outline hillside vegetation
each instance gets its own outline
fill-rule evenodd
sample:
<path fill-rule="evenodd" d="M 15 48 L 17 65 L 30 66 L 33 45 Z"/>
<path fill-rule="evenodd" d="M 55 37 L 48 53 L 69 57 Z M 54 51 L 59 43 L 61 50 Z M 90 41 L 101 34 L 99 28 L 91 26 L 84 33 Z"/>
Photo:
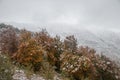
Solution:
<path fill-rule="evenodd" d="M 0 57 L 0 80 L 6 80 L 10 79 L 12 80 L 12 77 L 13 71 L 11 71 L 11 66 L 16 66 L 23 69 L 28 69 L 28 72 L 32 72 L 35 74 L 39 74 L 45 78 L 47 80 L 53 80 L 54 76 L 58 74 L 60 75 L 61 79 L 62 80 L 120 80 L 120 68 L 117 63 L 111 60 L 105 56 L 101 54 L 102 55 L 98 55 L 95 50 L 88 47 L 79 46 L 77 45 L 77 41 L 74 35 L 67 36 L 64 40 L 61 40 L 59 36 L 56 35 L 56 37 L 51 37 L 48 32 L 44 29 L 43 29 L 39 32 L 34 32 L 28 31 L 24 29 L 20 30 L 10 25 L 0 24 L 0 55 L 4 56 L 3 57 Z M 7 55 L 8 59 L 6 58 L 2 58 Z M 8 60 L 8 63 L 4 62 L 4 61 Z M 4 79 L 4 78 L 8 76 L 8 79 Z M 6 68 L 8 72 L 6 74 Z M 5 72 L 5 76 L 4 74 Z"/>

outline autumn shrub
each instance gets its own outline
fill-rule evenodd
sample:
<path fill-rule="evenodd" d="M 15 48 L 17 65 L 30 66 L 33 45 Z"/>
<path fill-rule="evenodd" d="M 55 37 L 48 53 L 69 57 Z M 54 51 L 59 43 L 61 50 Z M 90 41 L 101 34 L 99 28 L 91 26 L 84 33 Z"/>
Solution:
<path fill-rule="evenodd" d="M 71 52 L 75 53 L 77 49 L 77 39 L 73 36 L 75 35 L 69 35 L 71 36 L 67 36 L 64 40 L 64 49 L 67 50 L 71 51 Z"/>
<path fill-rule="evenodd" d="M 51 38 L 47 31 L 45 30 L 47 29 L 43 29 L 39 32 L 36 32 L 35 37 L 36 40 L 39 45 L 42 45 L 45 50 L 49 50 L 49 46 L 52 46 L 50 44 L 52 43 L 53 39 L 54 38 Z"/>
<path fill-rule="evenodd" d="M 103 55 L 101 55 L 99 60 L 96 62 L 95 66 L 97 70 L 99 73 L 99 78 L 103 80 L 120 80 L 120 67 L 116 64 L 117 63 L 110 60 L 110 59 Z"/>
<path fill-rule="evenodd" d="M 77 80 L 85 80 L 83 79 L 96 80 L 93 78 L 97 75 L 94 74 L 96 74 L 96 70 L 94 68 L 93 64 L 89 58 L 85 56 L 80 56 L 70 53 L 66 52 L 61 55 L 62 66 L 61 64 L 61 69 L 63 72 L 67 72 L 67 74 L 71 75 Z"/>
<path fill-rule="evenodd" d="M 53 41 L 53 37 L 52 39 L 45 29 L 42 29 L 42 31 L 38 32 L 35 34 L 35 38 L 36 40 L 39 45 L 42 45 L 43 49 L 47 52 L 44 54 L 46 59 L 49 59 L 50 63 L 51 61 L 52 59 L 54 63 L 55 58 L 53 54 L 53 53 L 48 52 L 50 51 L 50 48 Z"/>
<path fill-rule="evenodd" d="M 14 55 L 12 54 L 15 53 L 17 50 L 18 42 L 17 38 L 18 39 L 15 31 L 12 27 L 8 27 L 1 30 L 3 31 L 0 31 L 0 45 L 1 51 L 2 53 L 6 53 L 10 55 Z"/>
<path fill-rule="evenodd" d="M 104 55 L 100 55 L 96 54 L 96 51 L 95 50 L 88 47 L 80 47 L 78 50 L 78 54 L 81 55 L 83 55 L 87 57 L 91 60 L 94 65 L 94 66 L 96 69 L 98 73 L 96 74 L 98 74 L 97 79 L 108 80 L 119 80 L 120 78 L 120 72 L 119 74 L 120 70 L 120 66 L 117 65 L 116 62 L 115 62 L 111 60 L 105 56 Z"/>
<path fill-rule="evenodd" d="M 51 64 L 56 67 L 55 70 L 60 71 L 60 54 L 62 54 L 63 50 L 63 44 L 60 40 L 60 37 L 57 36 L 53 38 L 53 42 L 49 45 L 52 45 L 48 48 L 51 48 L 47 51 L 48 53 L 48 61 L 50 61 L 50 65 Z M 53 56 L 53 57 L 52 58 L 52 56 Z"/>
<path fill-rule="evenodd" d="M 59 57 L 60 59 L 60 54 L 61 54 L 63 50 L 62 51 L 63 45 L 63 44 L 58 36 L 54 37 L 55 38 L 50 37 L 50 36 L 47 32 L 46 30 L 42 30 L 41 32 L 37 33 L 36 34 L 36 40 L 40 46 L 41 44 L 46 53 L 43 54 L 46 55 L 45 57 L 51 65 L 56 67 L 56 70 L 59 70 L 60 68 L 60 62 Z"/>
<path fill-rule="evenodd" d="M 23 30 L 20 36 L 19 44 L 18 49 L 18 50 L 14 56 L 13 57 L 14 60 L 18 63 L 25 66 L 31 66 L 31 69 L 32 67 L 34 71 L 35 71 L 39 70 L 41 65 L 41 61 L 43 60 L 43 56 L 44 50 L 43 51 L 42 46 L 38 45 L 34 37 L 31 32 L 29 32 L 25 30 Z"/>
<path fill-rule="evenodd" d="M 1 54 L 0 55 L 0 80 L 14 80 L 12 79 L 13 71 L 13 66 L 8 56 Z"/>

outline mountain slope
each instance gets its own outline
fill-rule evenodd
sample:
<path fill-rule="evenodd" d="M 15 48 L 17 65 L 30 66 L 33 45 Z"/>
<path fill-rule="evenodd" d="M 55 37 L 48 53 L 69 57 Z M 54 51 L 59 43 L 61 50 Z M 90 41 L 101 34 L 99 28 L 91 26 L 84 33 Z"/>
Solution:
<path fill-rule="evenodd" d="M 119 48 L 120 44 L 120 39 L 119 32 L 115 32 L 107 30 L 99 31 L 94 32 L 86 29 L 81 29 L 83 30 L 77 30 L 67 33 L 63 32 L 62 34 L 62 32 L 58 34 L 63 38 L 65 38 L 65 36 L 72 35 L 72 34 L 75 35 L 75 36 L 77 39 L 79 45 L 82 46 L 88 46 L 95 49 L 98 53 L 100 53 L 104 54 L 114 60 L 115 60 L 119 61 L 120 59 L 120 46 Z M 53 32 L 55 31 L 52 31 L 52 34 L 57 34 Z"/>

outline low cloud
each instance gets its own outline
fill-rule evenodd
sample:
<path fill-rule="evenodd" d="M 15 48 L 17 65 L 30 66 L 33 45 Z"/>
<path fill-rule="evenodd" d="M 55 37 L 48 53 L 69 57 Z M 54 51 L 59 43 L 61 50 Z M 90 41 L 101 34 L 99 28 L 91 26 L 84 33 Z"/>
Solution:
<path fill-rule="evenodd" d="M 9 22 L 24 23 L 29 24 L 48 25 L 58 25 L 56 24 L 65 25 L 71 25 L 75 27 L 75 28 L 82 27 L 94 28 L 95 29 L 102 27 L 103 28 L 110 29 L 108 28 L 120 29 L 120 15 L 119 17 L 120 11 L 120 1 L 118 0 L 0 0 L 0 22 Z"/>

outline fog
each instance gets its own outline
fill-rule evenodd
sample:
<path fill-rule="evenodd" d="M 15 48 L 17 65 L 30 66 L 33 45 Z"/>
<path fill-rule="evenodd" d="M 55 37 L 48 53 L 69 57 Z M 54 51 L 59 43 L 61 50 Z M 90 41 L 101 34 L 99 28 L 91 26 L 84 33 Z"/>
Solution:
<path fill-rule="evenodd" d="M 54 25 L 55 26 L 60 28 L 61 25 L 62 27 L 63 28 L 67 27 L 70 28 L 83 28 L 94 29 L 109 29 L 117 31 L 120 31 L 120 0 L 0 0 L 0 23 L 4 22 L 7 23 L 17 23 L 22 24 L 37 25 L 49 27 Z M 30 28 L 33 29 L 33 27 Z"/>

